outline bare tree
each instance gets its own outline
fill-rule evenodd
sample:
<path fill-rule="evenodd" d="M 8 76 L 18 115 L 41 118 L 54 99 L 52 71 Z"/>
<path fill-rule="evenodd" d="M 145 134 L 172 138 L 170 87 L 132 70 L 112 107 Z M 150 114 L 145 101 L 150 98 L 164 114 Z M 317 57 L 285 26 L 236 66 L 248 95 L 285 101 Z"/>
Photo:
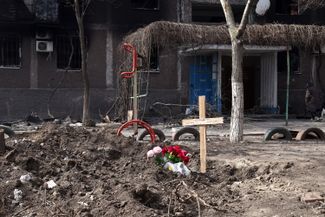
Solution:
<path fill-rule="evenodd" d="M 240 26 L 236 25 L 234 16 L 231 5 L 228 0 L 221 0 L 221 4 L 224 12 L 230 36 L 231 40 L 232 50 L 232 73 L 231 77 L 232 89 L 232 106 L 231 113 L 230 136 L 230 143 L 237 143 L 243 139 L 244 110 L 244 95 L 243 72 L 242 68 L 243 56 L 243 51 L 244 51 L 242 39 L 244 33 L 248 22 L 248 18 L 257 0 L 248 0 L 239 25 Z"/>
<path fill-rule="evenodd" d="M 91 0 L 74 0 L 74 9 L 79 31 L 80 48 L 81 52 L 81 70 L 83 83 L 84 87 L 83 98 L 83 112 L 82 121 L 84 126 L 87 126 L 91 124 L 89 112 L 90 100 L 90 90 L 89 79 L 87 69 L 87 54 L 85 37 L 84 28 L 84 19 L 86 11 L 88 7 L 91 2 Z"/>
<path fill-rule="evenodd" d="M 83 110 L 82 121 L 84 126 L 88 126 L 91 125 L 90 112 L 89 113 L 90 99 L 90 87 L 88 74 L 87 69 L 87 52 L 85 36 L 84 20 L 86 12 L 92 0 L 66 0 L 65 3 L 73 8 L 75 16 L 77 23 L 79 34 L 80 47 L 81 57 L 81 71 L 83 83 Z"/>

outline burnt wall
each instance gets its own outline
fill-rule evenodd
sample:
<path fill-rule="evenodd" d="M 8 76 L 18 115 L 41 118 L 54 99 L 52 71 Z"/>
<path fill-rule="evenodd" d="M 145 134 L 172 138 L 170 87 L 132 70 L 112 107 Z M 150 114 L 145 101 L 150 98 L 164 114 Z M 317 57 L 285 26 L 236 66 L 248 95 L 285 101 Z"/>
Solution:
<path fill-rule="evenodd" d="M 55 87 L 60 87 L 54 95 L 50 106 L 53 114 L 57 116 L 75 115 L 75 117 L 81 116 L 82 100 L 82 80 L 80 70 L 73 70 L 67 71 L 57 69 L 56 35 L 69 33 L 77 34 L 75 19 L 71 8 L 60 8 L 59 24 L 51 24 L 41 23 L 24 27 L 24 31 L 20 28 L 12 28 L 21 32 L 22 42 L 22 65 L 20 69 L 0 69 L 1 76 L 0 83 L 0 101 L 2 105 L 0 115 L 0 120 L 22 118 L 31 112 L 37 112 L 42 117 L 47 117 L 47 102 Z M 88 51 L 88 69 L 92 94 L 91 101 L 91 111 L 94 118 L 98 118 L 98 109 L 104 110 L 112 103 L 116 96 L 115 87 L 116 89 L 121 64 L 119 58 L 120 43 L 126 34 L 154 21 L 161 20 L 177 21 L 177 0 L 161 0 L 159 10 L 144 10 L 131 8 L 130 0 L 119 1 L 120 6 L 112 5 L 103 1 L 98 1 L 90 6 L 86 19 L 86 32 Z M 177 50 L 168 51 L 162 50 L 159 58 L 160 66 L 159 72 L 150 74 L 150 84 L 149 101 L 162 101 L 172 103 L 179 103 L 179 94 L 177 90 Z M 38 29 L 52 32 L 55 51 L 47 53 L 35 52 L 35 34 Z M 107 87 L 107 75 L 114 81 L 112 86 Z M 108 72 L 107 64 L 113 64 L 113 73 Z M 113 51 L 107 55 L 110 45 Z M 111 54 L 112 60 L 107 57 Z"/>
<path fill-rule="evenodd" d="M 311 80 L 312 72 L 312 55 L 309 51 L 300 50 L 300 66 L 298 71 L 291 71 L 290 76 L 290 85 L 289 108 L 289 113 L 299 116 L 306 116 L 305 109 L 305 104 L 304 100 L 305 96 L 305 91 L 306 83 Z M 285 112 L 286 100 L 287 72 L 284 70 L 278 70 L 278 104 L 280 107 L 280 112 L 283 113 Z M 281 55 L 278 56 L 281 58 Z M 282 60 L 278 60 L 278 62 Z"/>
<path fill-rule="evenodd" d="M 19 119 L 23 119 L 32 112 L 36 112 L 41 118 L 48 118 L 47 107 L 48 103 L 48 99 L 52 92 L 50 89 L 33 89 L 15 88 L 17 89 L 9 88 L 8 89 L 0 88 L 0 101 L 2 105 L 0 108 L 0 120 L 3 121 Z M 81 119 L 82 115 L 82 96 L 83 90 L 78 88 L 70 89 L 65 88 L 63 89 L 58 89 L 53 97 L 49 107 L 51 112 L 55 117 L 62 118 L 69 116 L 75 119 Z M 90 107 L 91 117 L 94 119 L 100 119 L 99 112 L 100 110 L 104 113 L 110 108 L 109 99 L 114 98 L 115 92 L 110 90 L 100 89 L 91 89 L 91 98 Z"/>
<path fill-rule="evenodd" d="M 134 31 L 139 28 L 144 26 L 152 22 L 162 20 L 177 21 L 177 1 L 173 0 L 160 0 L 159 10 L 150 10 L 136 9 L 132 8 L 131 0 L 127 1 L 121 1 L 121 4 L 117 7 L 110 5 L 108 10 L 110 13 L 107 17 L 107 24 L 109 29 L 113 34 L 113 53 L 114 87 L 116 87 L 119 77 L 118 77 L 121 70 L 125 70 L 130 68 L 130 66 L 122 67 L 123 63 L 120 58 L 121 47 L 121 43 L 125 35 Z M 163 49 L 159 51 L 160 55 L 159 60 L 159 71 L 150 73 L 150 89 L 173 89 L 177 88 L 177 50 L 167 51 Z"/>
<path fill-rule="evenodd" d="M 38 88 L 51 88 L 56 87 L 60 82 L 60 87 L 65 88 L 78 88 L 82 87 L 82 79 L 80 70 L 71 70 L 67 71 L 62 69 L 57 69 L 57 52 L 55 48 L 53 53 L 37 53 L 38 73 Z M 106 86 L 105 80 L 106 80 L 105 74 L 106 64 L 105 60 L 106 56 L 106 30 L 97 30 L 87 29 L 86 33 L 88 49 L 88 61 L 87 59 L 88 67 L 87 67 L 90 83 L 90 88 L 105 88 Z"/>
<path fill-rule="evenodd" d="M 155 72 L 150 73 L 150 89 L 176 89 L 177 87 L 178 74 L 177 73 L 177 52 L 176 50 L 172 50 L 166 49 L 167 50 L 162 50 L 160 51 L 159 62 L 159 71 Z"/>
<path fill-rule="evenodd" d="M 134 29 L 149 23 L 160 20 L 177 21 L 177 1 L 173 0 L 160 0 L 159 10 L 151 10 L 137 9 L 133 8 L 130 0 L 125 0 L 121 2 L 119 7 L 112 6 L 111 12 L 112 12 L 108 18 L 112 24 L 116 26 L 116 25 L 125 26 L 129 28 L 129 30 L 134 30 Z"/>

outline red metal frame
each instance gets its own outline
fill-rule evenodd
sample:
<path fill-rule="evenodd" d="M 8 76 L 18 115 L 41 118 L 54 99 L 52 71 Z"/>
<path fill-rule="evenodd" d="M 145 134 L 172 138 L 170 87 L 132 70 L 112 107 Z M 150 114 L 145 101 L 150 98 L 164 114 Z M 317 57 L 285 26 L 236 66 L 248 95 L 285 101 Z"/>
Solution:
<path fill-rule="evenodd" d="M 155 138 L 156 136 L 154 131 L 149 124 L 141 120 L 135 119 L 130 121 L 129 121 L 125 123 L 118 129 L 117 134 L 117 135 L 121 135 L 121 133 L 125 128 L 129 128 L 127 127 L 134 125 L 132 124 L 137 124 L 145 128 L 149 133 L 151 140 L 151 141 L 154 145 L 155 141 Z"/>
<path fill-rule="evenodd" d="M 132 78 L 134 74 L 135 72 L 136 74 L 137 64 L 137 52 L 135 47 L 130 44 L 126 43 L 124 43 L 123 46 L 124 49 L 128 52 L 132 54 L 132 70 L 129 72 L 121 72 L 122 79 L 123 78 Z"/>

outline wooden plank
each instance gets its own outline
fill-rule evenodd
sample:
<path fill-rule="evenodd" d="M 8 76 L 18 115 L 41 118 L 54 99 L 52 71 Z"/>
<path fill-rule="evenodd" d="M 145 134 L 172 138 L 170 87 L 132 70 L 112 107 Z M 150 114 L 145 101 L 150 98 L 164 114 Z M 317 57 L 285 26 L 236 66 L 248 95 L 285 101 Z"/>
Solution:
<path fill-rule="evenodd" d="M 182 125 L 185 126 L 192 126 L 209 125 L 215 125 L 224 123 L 224 119 L 223 117 L 219 117 L 217 118 L 211 118 L 189 119 L 183 119 L 182 121 Z"/>
<path fill-rule="evenodd" d="M 5 142 L 4 131 L 3 129 L 0 129 L 0 154 L 4 154 L 6 150 L 5 146 Z"/>
<path fill-rule="evenodd" d="M 200 172 L 202 173 L 206 173 L 206 126 L 201 126 L 199 127 L 200 135 Z M 199 118 L 201 119 L 205 119 L 206 116 L 205 111 L 205 96 L 199 96 Z"/>

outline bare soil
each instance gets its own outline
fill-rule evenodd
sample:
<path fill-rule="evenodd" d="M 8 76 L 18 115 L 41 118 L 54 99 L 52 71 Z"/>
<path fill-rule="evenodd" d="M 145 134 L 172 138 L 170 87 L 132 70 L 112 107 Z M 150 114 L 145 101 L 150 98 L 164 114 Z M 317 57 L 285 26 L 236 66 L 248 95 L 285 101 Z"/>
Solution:
<path fill-rule="evenodd" d="M 119 216 L 149 217 L 156 216 L 200 216 L 204 217 L 227 216 L 293 216 L 325 216 L 325 206 L 323 202 L 304 203 L 300 199 L 305 193 L 315 191 L 325 194 L 325 144 L 316 142 L 296 143 L 268 143 L 256 142 L 261 138 L 247 138 L 245 143 L 238 145 L 231 145 L 219 138 L 208 142 L 208 173 L 199 174 L 199 152 L 197 143 L 181 142 L 181 146 L 193 154 L 189 166 L 193 173 L 187 178 L 161 169 L 151 160 L 146 160 L 146 151 L 153 147 L 144 143 L 138 143 L 132 139 L 116 136 L 116 129 L 101 127 L 94 128 L 70 127 L 65 125 L 45 124 L 35 133 L 7 139 L 7 152 L 0 157 L 1 172 L 0 177 L 0 216 L 106 216 L 110 217 Z M 22 198 L 16 203 L 13 195 L 16 188 L 22 191 Z M 20 182 L 20 176 L 31 173 L 32 179 L 26 183 Z M 52 180 L 58 185 L 51 189 L 47 189 L 46 182 Z"/>

